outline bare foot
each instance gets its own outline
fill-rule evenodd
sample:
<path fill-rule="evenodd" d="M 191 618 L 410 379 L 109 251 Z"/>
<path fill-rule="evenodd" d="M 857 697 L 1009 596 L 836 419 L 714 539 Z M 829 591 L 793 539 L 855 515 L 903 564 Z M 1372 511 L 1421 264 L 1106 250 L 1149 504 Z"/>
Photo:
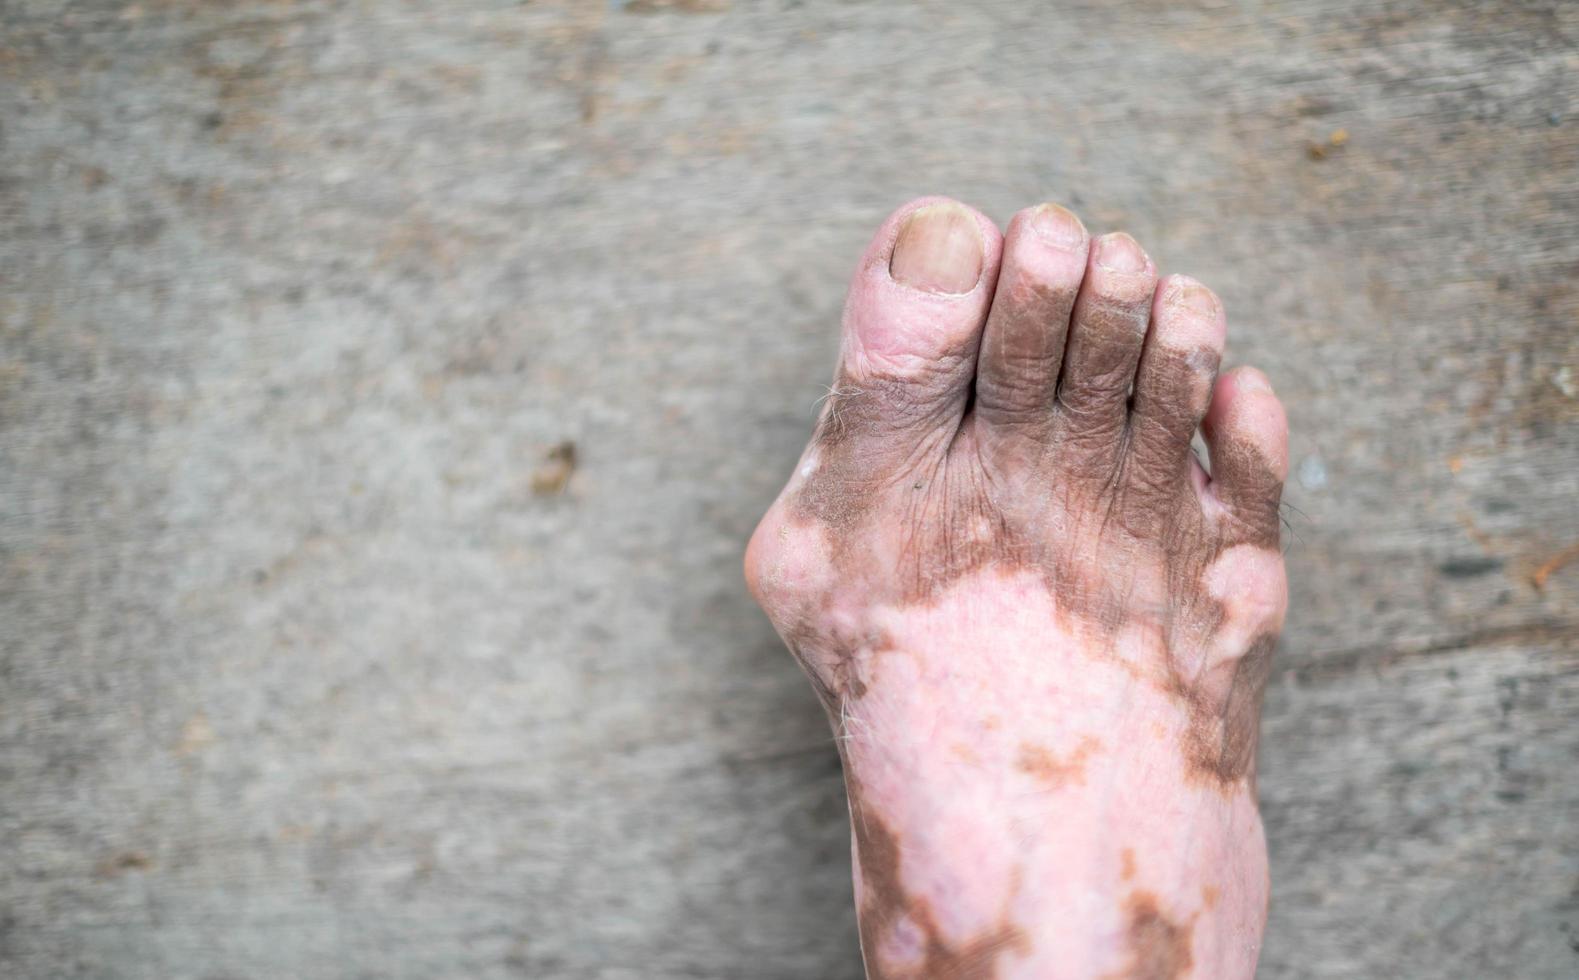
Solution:
<path fill-rule="evenodd" d="M 1253 975 L 1267 908 L 1267 857 L 1253 786 L 1261 693 L 1286 605 L 1278 505 L 1287 465 L 1285 414 L 1262 374 L 1247 368 L 1216 377 L 1227 328 L 1218 297 L 1186 276 L 1161 280 L 1141 247 L 1123 233 L 1092 240 L 1073 214 L 1050 204 L 1018 213 L 1004 236 L 981 214 L 943 198 L 908 203 L 883 225 L 863 258 L 847 299 L 838 379 L 794 476 L 755 532 L 745 562 L 751 588 L 817 687 L 836 727 L 850 796 L 862 945 L 870 977 L 1237 978 Z M 1199 425 L 1210 448 L 1210 477 L 1189 448 Z"/>

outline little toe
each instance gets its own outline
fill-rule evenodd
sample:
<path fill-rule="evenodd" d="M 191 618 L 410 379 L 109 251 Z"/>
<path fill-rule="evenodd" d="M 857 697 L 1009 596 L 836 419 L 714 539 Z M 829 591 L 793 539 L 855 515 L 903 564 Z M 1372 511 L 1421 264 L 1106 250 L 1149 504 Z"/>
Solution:
<path fill-rule="evenodd" d="M 1066 448 L 1109 462 L 1116 461 L 1127 419 L 1129 397 L 1145 333 L 1157 277 L 1155 266 L 1133 238 L 1121 232 L 1100 237 L 1093 245 L 1086 273 L 1075 304 L 1058 387 L 1059 428 Z"/>
<path fill-rule="evenodd" d="M 1217 383 L 1202 427 L 1209 451 L 1211 478 L 1202 496 L 1209 513 L 1221 522 L 1228 544 L 1254 544 L 1277 549 L 1280 536 L 1280 499 L 1288 468 L 1287 423 L 1285 412 L 1264 374 L 1252 368 L 1238 368 L 1223 375 Z"/>
<path fill-rule="evenodd" d="M 1020 430 L 1036 438 L 1052 418 L 1051 408 L 1063 356 L 1069 318 L 1087 266 L 1090 238 L 1077 216 L 1052 203 L 1021 211 L 1012 219 L 1004 243 L 1002 266 L 978 357 L 975 412 L 983 424 L 1002 430 Z"/>
<path fill-rule="evenodd" d="M 1191 459 L 1190 442 L 1210 403 L 1212 388 L 1226 339 L 1226 323 L 1221 303 L 1212 291 L 1188 276 L 1168 276 L 1157 289 L 1136 379 L 1131 406 L 1130 468 L 1136 479 L 1156 490 L 1172 490 L 1185 480 Z"/>
<path fill-rule="evenodd" d="M 923 198 L 899 208 L 880 228 L 862 259 L 845 305 L 842 351 L 838 377 L 824 417 L 824 428 L 836 424 L 843 434 L 863 432 L 889 438 L 899 435 L 919 436 L 957 422 L 968 402 L 981 331 L 997 275 L 1002 243 L 996 225 L 978 212 L 945 198 Z"/>

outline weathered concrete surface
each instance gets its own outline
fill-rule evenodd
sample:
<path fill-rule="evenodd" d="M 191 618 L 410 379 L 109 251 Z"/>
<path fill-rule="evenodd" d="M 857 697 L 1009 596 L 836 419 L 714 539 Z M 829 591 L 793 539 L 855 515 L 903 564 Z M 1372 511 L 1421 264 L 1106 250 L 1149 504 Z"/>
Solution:
<path fill-rule="evenodd" d="M 1579 4 L 1549 2 L 1461 5 L 1315 0 L 1295 4 L 499 2 L 0 3 L 0 591 L 0 974 L 22 977 L 854 977 L 858 974 L 836 759 L 810 692 L 741 588 L 738 551 L 803 441 L 830 360 L 843 283 L 869 231 L 890 207 L 919 192 L 952 193 L 999 217 L 1046 197 L 1074 204 L 1096 229 L 1129 228 L 1167 268 L 1201 275 L 1227 298 L 1237 359 L 1264 366 L 1288 401 L 1296 433 L 1290 519 L 1295 607 L 1268 710 L 1263 780 L 1277 884 L 1266 977 L 1573 977 L 1579 969 L 1579 565 L 1547 565 L 1579 539 Z M 580 464 L 561 495 L 539 462 L 568 438 Z"/>

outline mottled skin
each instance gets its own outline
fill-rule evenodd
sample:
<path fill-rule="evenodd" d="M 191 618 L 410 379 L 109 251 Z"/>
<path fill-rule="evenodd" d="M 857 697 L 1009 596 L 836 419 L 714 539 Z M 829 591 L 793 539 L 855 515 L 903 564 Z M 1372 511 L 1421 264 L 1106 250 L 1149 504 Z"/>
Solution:
<path fill-rule="evenodd" d="M 1026 948 L 1026 931 L 1008 920 L 1007 913 L 999 926 L 961 942 L 949 942 L 935 921 L 927 899 L 912 895 L 905 889 L 900 876 L 901 857 L 898 839 L 878 814 L 863 810 L 857 785 L 852 783 L 851 799 L 853 832 L 862 863 L 864 901 L 861 908 L 860 923 L 863 947 L 876 948 L 903 920 L 914 930 L 918 955 L 910 966 L 893 971 L 876 958 L 869 964 L 868 975 L 875 980 L 913 976 L 957 978 L 992 978 L 999 956 Z"/>
<path fill-rule="evenodd" d="M 851 798 L 862 941 L 870 977 L 1238 977 L 1252 974 L 1266 907 L 1265 854 L 1252 788 L 1261 695 L 1286 601 L 1278 548 L 1280 487 L 1287 467 L 1283 413 L 1259 373 L 1216 374 L 1227 329 L 1217 297 L 1187 277 L 1158 281 L 1154 265 L 1127 235 L 1092 240 L 1069 212 L 1048 205 L 1018 214 L 1004 240 L 990 222 L 956 203 L 931 200 L 902 207 L 876 235 L 850 290 L 839 371 L 802 464 L 755 534 L 746 561 L 751 586 L 819 691 L 838 731 Z M 1212 461 L 1209 478 L 1188 447 L 1203 423 Z"/>

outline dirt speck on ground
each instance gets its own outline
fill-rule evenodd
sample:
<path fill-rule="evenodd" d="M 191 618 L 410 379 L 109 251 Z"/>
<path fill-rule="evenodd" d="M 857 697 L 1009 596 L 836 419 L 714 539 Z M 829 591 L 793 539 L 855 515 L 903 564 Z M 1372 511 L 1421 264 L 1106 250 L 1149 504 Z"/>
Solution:
<path fill-rule="evenodd" d="M 577 466 L 577 450 L 574 441 L 567 440 L 559 443 L 550 449 L 531 477 L 531 488 L 534 493 L 543 496 L 551 496 L 561 494 L 566 488 Z"/>
<path fill-rule="evenodd" d="M 101 878 L 115 878 L 132 871 L 145 871 L 153 868 L 153 860 L 146 854 L 139 851 L 125 851 L 108 856 L 97 863 L 94 870 L 95 876 Z"/>
<path fill-rule="evenodd" d="M 1321 142 L 1314 141 L 1307 143 L 1306 151 L 1309 158 L 1313 160 L 1324 160 L 1342 149 L 1349 142 L 1349 135 L 1346 129 L 1339 128 L 1332 131 L 1326 140 Z"/>

